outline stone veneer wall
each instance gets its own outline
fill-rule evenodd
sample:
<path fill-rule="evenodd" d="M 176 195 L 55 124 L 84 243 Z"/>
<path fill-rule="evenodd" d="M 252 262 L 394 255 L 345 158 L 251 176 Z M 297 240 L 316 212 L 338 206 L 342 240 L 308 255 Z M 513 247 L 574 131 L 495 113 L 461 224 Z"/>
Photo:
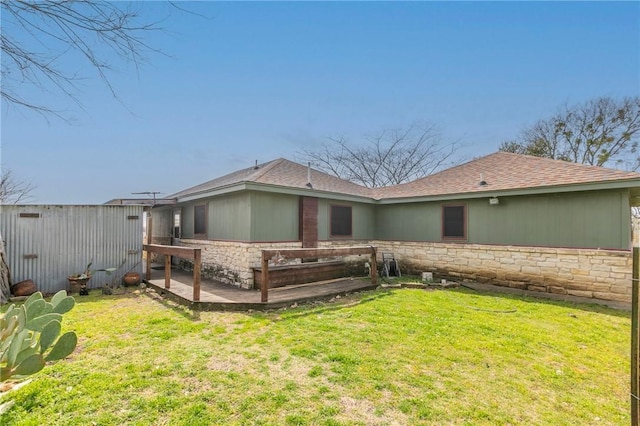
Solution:
<path fill-rule="evenodd" d="M 202 248 L 202 277 L 212 278 L 244 288 L 253 288 L 253 268 L 261 266 L 261 249 L 300 248 L 301 242 L 260 242 L 252 243 L 232 241 L 217 241 L 194 239 L 175 240 L 175 245 Z M 188 267 L 191 262 L 184 262 Z"/>
<path fill-rule="evenodd" d="M 630 251 L 505 246 L 476 244 L 373 241 L 372 244 L 378 247 L 379 259 L 382 251 L 392 252 L 399 261 L 401 268 L 412 273 L 427 271 L 433 272 L 436 276 L 456 280 L 467 280 L 528 290 L 627 302 L 631 301 L 632 256 Z"/>
<path fill-rule="evenodd" d="M 339 240 L 333 240 L 331 241 L 322 241 L 318 243 L 318 248 L 329 248 L 336 247 L 334 248 L 353 247 L 360 247 L 374 245 L 368 241 Z M 340 259 L 350 264 L 359 265 L 370 261 L 370 255 L 353 255 L 351 256 L 344 256 Z M 381 255 L 377 255 L 378 259 L 381 259 Z M 362 273 L 364 273 L 364 266 L 362 266 Z"/>
<path fill-rule="evenodd" d="M 632 256 L 630 251 L 558 248 L 527 247 L 450 243 L 336 240 L 319 242 L 319 248 L 370 245 L 378 247 L 378 262 L 382 252 L 393 252 L 404 273 L 416 274 L 426 271 L 433 272 L 437 277 L 461 281 L 467 280 L 528 290 L 627 302 L 631 301 Z M 261 249 L 300 248 L 301 242 L 278 242 L 256 243 L 183 239 L 174 241 L 176 245 L 202 247 L 203 276 L 214 278 L 245 288 L 253 288 L 253 274 L 251 268 L 260 266 Z M 365 259 L 354 256 L 344 260 L 351 261 L 364 261 Z"/>

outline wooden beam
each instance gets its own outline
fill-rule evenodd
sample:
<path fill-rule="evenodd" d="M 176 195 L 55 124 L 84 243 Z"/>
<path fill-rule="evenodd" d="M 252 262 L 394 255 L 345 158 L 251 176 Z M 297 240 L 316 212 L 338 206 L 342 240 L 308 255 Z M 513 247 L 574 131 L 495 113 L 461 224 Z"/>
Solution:
<path fill-rule="evenodd" d="M 312 248 L 290 249 L 282 249 L 278 250 L 274 249 L 263 250 L 263 255 L 269 258 L 278 255 L 290 258 L 324 257 L 343 256 L 353 255 L 370 254 L 375 251 L 375 247 L 369 246 L 366 247 L 361 246 L 357 247 L 325 248 Z"/>
<path fill-rule="evenodd" d="M 148 244 L 144 246 L 144 249 L 150 252 L 166 255 L 176 256 L 189 259 L 194 259 L 194 250 L 200 250 L 200 249 L 188 247 L 178 246 L 174 246 L 154 244 Z"/>
<path fill-rule="evenodd" d="M 145 274 L 147 282 L 148 281 L 151 279 L 151 265 L 150 252 L 146 251 L 146 269 Z"/>
<path fill-rule="evenodd" d="M 269 260 L 275 256 L 281 256 L 287 258 L 315 258 L 322 257 L 345 256 L 368 254 L 371 258 L 371 268 L 370 275 L 372 284 L 377 285 L 378 280 L 377 273 L 377 255 L 375 246 L 359 246 L 357 247 L 323 248 L 280 249 L 282 250 L 270 249 L 262 250 L 261 267 L 262 268 L 261 297 L 262 302 L 266 303 L 268 300 L 269 276 L 268 265 Z"/>
<path fill-rule="evenodd" d="M 146 245 L 144 245 L 142 249 L 146 251 L 146 279 L 149 280 L 151 279 L 151 259 L 150 252 L 147 247 L 152 244 L 152 218 L 151 211 L 147 211 L 147 225 L 146 234 L 147 238 Z"/>
<path fill-rule="evenodd" d="M 171 246 L 155 244 L 146 244 L 142 247 L 147 253 L 147 280 L 150 279 L 150 258 L 149 253 L 157 253 L 165 256 L 165 288 L 170 289 L 171 271 L 171 260 L 172 256 L 177 256 L 182 258 L 193 259 L 193 301 L 199 301 L 201 288 L 201 262 L 202 264 L 201 248 L 196 248 L 177 246 Z"/>
<path fill-rule="evenodd" d="M 194 249 L 194 259 L 193 282 L 193 301 L 200 301 L 201 267 L 201 249 Z"/>
<path fill-rule="evenodd" d="M 165 288 L 168 289 L 170 288 L 171 274 L 171 256 L 169 255 L 165 255 Z"/>
<path fill-rule="evenodd" d="M 261 303 L 267 303 L 268 301 L 269 275 L 269 271 L 268 270 L 269 266 L 268 261 L 271 256 L 266 255 L 268 251 L 263 251 L 262 254 L 261 264 L 262 268 L 261 296 Z"/>

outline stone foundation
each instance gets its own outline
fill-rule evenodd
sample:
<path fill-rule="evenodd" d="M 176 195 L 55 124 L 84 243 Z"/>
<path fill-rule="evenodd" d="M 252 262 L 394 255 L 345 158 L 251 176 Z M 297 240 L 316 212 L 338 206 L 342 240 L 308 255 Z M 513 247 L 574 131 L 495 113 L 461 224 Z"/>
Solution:
<path fill-rule="evenodd" d="M 176 239 L 173 244 L 202 249 L 202 277 L 213 279 L 248 289 L 254 288 L 253 268 L 261 268 L 261 249 L 284 249 L 301 248 L 301 242 L 277 242 L 253 243 L 229 241 L 216 241 L 193 239 Z M 357 255 L 339 259 L 347 262 L 345 269 L 348 276 L 363 275 L 365 270 L 364 263 L 370 260 L 367 256 L 362 257 Z M 182 269 L 192 270 L 193 266 L 191 261 L 186 259 L 180 259 L 179 264 Z M 347 240 L 340 246 L 360 245 Z M 290 259 L 288 263 L 300 263 L 301 259 Z M 331 242 L 320 246 L 323 247 L 332 247 Z"/>
<path fill-rule="evenodd" d="M 471 281 L 535 291 L 627 302 L 631 301 L 632 256 L 630 251 L 583 249 L 524 247 L 453 243 L 398 242 L 386 241 L 358 241 L 343 240 L 319 242 L 319 248 L 371 245 L 378 247 L 378 262 L 381 262 L 382 252 L 392 252 L 399 263 L 403 274 L 419 275 L 423 272 L 433 272 L 438 279 L 444 278 L 457 281 Z M 301 242 L 255 243 L 182 239 L 174 241 L 176 245 L 202 248 L 203 276 L 213 278 L 244 288 L 254 288 L 252 268 L 261 266 L 261 249 L 301 248 Z M 343 259 L 351 265 L 352 275 L 364 275 L 364 263 L 370 259 L 359 256 L 350 256 Z"/>
<path fill-rule="evenodd" d="M 425 271 L 433 272 L 437 277 L 461 281 L 467 280 L 528 290 L 627 302 L 631 301 L 632 256 L 630 251 L 622 251 L 587 249 L 521 247 L 467 244 L 373 241 L 372 244 L 378 247 L 379 259 L 382 251 L 393 252 L 404 273 L 418 274 Z"/>
<path fill-rule="evenodd" d="M 268 249 L 301 248 L 301 242 L 281 242 L 253 243 L 229 241 L 216 241 L 193 239 L 174 240 L 176 245 L 202 248 L 202 277 L 214 279 L 248 289 L 253 288 L 253 273 L 252 268 L 261 266 L 261 250 Z M 181 263 L 183 268 L 187 269 L 192 266 L 191 262 L 184 260 Z"/>

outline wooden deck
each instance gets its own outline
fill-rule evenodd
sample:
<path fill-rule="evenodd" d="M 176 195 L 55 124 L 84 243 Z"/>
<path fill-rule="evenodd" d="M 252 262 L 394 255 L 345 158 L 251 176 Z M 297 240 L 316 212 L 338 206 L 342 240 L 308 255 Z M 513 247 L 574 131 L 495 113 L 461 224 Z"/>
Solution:
<path fill-rule="evenodd" d="M 372 284 L 369 280 L 351 279 L 340 279 L 274 288 L 269 291 L 269 301 L 265 303 L 261 302 L 261 291 L 241 289 L 231 285 L 205 279 L 201 279 L 200 301 L 193 301 L 193 274 L 188 272 L 172 269 L 170 289 L 164 289 L 164 270 L 152 269 L 151 279 L 145 282 L 161 295 L 196 310 L 229 310 L 233 311 L 274 309 L 289 306 L 295 303 L 300 303 L 331 298 L 335 296 L 359 291 L 375 289 L 377 285 Z"/>

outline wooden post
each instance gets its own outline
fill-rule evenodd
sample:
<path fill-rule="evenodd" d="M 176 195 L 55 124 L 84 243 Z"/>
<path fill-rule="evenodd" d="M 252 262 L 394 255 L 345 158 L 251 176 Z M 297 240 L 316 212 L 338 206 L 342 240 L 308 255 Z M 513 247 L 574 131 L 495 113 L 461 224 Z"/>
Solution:
<path fill-rule="evenodd" d="M 151 245 L 152 244 L 151 239 L 152 225 L 151 208 L 147 212 L 147 228 L 146 226 L 147 236 L 146 234 L 147 239 L 146 244 Z M 151 280 L 151 253 L 148 249 L 146 252 L 146 280 Z"/>
<path fill-rule="evenodd" d="M 165 288 L 168 289 L 170 288 L 171 272 L 171 256 L 167 254 L 165 254 Z"/>
<path fill-rule="evenodd" d="M 378 280 L 377 263 L 377 255 L 375 247 L 371 246 L 371 255 L 370 270 L 371 280 L 373 285 L 377 285 Z"/>
<path fill-rule="evenodd" d="M 631 422 L 632 426 L 638 426 L 640 422 L 640 403 L 639 399 L 640 381 L 639 369 L 640 357 L 638 346 L 640 339 L 639 327 L 640 317 L 640 312 L 639 308 L 640 300 L 639 282 L 640 278 L 640 235 L 634 235 L 632 267 L 632 321 L 631 330 L 632 334 L 631 339 Z"/>
<path fill-rule="evenodd" d="M 261 263 L 262 271 L 261 296 L 261 303 L 268 303 L 268 289 L 269 283 L 268 258 L 263 250 L 262 255 Z"/>
<path fill-rule="evenodd" d="M 194 259 L 193 282 L 193 301 L 199 301 L 200 299 L 201 263 L 201 249 L 194 249 Z"/>
<path fill-rule="evenodd" d="M 145 250 L 146 256 L 146 269 L 145 274 L 147 282 L 148 281 L 151 279 L 151 261 L 150 259 L 151 253 L 149 250 Z"/>

